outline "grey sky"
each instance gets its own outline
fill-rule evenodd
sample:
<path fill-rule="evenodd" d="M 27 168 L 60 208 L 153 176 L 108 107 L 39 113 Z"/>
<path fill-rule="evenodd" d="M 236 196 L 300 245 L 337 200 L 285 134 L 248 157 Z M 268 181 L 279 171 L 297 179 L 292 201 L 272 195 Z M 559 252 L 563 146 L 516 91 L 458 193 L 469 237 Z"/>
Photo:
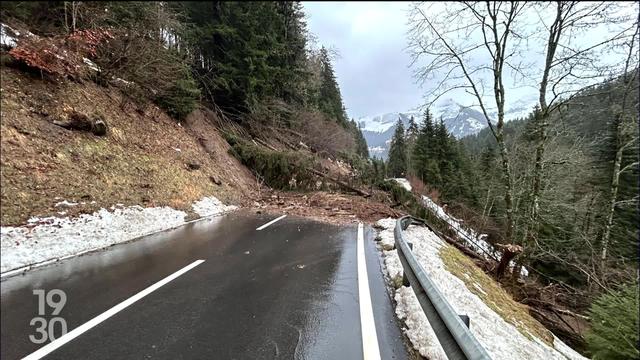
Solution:
<path fill-rule="evenodd" d="M 416 84 L 409 66 L 412 57 L 406 52 L 410 2 L 303 2 L 310 32 L 317 37 L 318 45 L 337 48 L 341 56 L 334 61 L 336 75 L 349 116 L 357 118 L 382 113 L 411 110 L 424 104 L 427 90 L 439 81 L 438 74 L 422 89 Z M 517 59 L 531 76 L 527 79 L 512 73 L 504 79 L 508 94 L 507 107 L 518 100 L 533 104 L 536 98 L 536 90 L 544 57 L 546 34 L 544 26 L 554 18 L 553 8 L 535 4 L 527 9 L 527 14 L 520 19 L 523 29 L 528 35 Z M 572 34 L 565 44 L 580 48 L 587 47 L 628 26 L 627 22 L 614 26 L 610 24 Z M 622 63 L 625 55 L 611 49 L 599 48 L 598 53 L 593 53 L 593 58 L 598 60 L 600 66 L 612 71 Z M 442 14 L 447 10 L 454 11 L 455 5 L 443 3 L 430 3 L 425 5 L 429 14 Z M 471 96 L 460 89 L 446 95 L 469 107 L 475 102 Z M 491 62 L 483 47 L 472 54 L 471 64 L 482 65 Z M 634 18 L 639 5 L 631 3 L 618 3 L 620 14 Z M 491 74 L 480 74 L 480 82 L 491 88 Z M 472 40 L 481 34 L 477 33 L 456 41 L 461 44 Z M 486 96 L 492 92 L 487 90 Z"/>
<path fill-rule="evenodd" d="M 406 27 L 408 2 L 303 2 L 308 19 L 309 30 L 317 37 L 318 44 L 328 47 L 334 46 L 342 56 L 335 60 L 335 71 L 349 116 L 357 119 L 362 116 L 397 111 L 407 111 L 421 104 L 422 93 L 412 78 L 412 71 L 408 68 L 411 58 L 404 50 L 406 46 Z"/>

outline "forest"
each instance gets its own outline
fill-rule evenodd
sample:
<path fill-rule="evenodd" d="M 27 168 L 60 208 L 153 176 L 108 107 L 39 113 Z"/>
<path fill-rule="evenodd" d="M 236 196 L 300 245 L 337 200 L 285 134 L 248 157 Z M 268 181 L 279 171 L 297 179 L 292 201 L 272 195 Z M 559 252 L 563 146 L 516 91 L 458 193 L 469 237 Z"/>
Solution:
<path fill-rule="evenodd" d="M 547 11 L 555 16 L 542 31 L 541 52 L 546 58 L 539 71 L 528 73 L 541 96 L 526 118 L 505 120 L 500 109 L 504 109 L 506 69 L 525 72 L 511 56 L 525 48 L 517 31 L 526 31 L 522 15 L 528 11 L 544 11 L 544 4 L 464 3 L 439 17 L 417 4 L 412 13 L 413 26 L 410 40 L 415 57 L 427 59 L 426 65 L 418 66 L 417 77 L 428 84 L 431 74 L 446 70 L 449 77 L 433 86 L 435 98 L 458 87 L 466 89 L 486 116 L 488 127 L 472 136 L 456 140 L 429 112 L 427 103 L 423 119 L 413 119 L 405 132 L 400 121 L 391 143 L 387 168 L 390 176 L 412 178 L 424 183 L 424 193 L 438 199 L 473 229 L 489 234 L 491 243 L 517 244 L 523 249 L 516 259 L 519 265 L 531 269 L 545 286 L 559 285 L 567 298 L 564 303 L 579 312 L 589 314 L 594 331 L 585 338 L 595 358 L 635 358 L 638 354 L 638 225 L 640 221 L 638 214 L 638 14 L 625 18 L 631 26 L 598 44 L 585 44 L 576 42 L 576 29 L 592 28 L 604 23 L 615 24 L 623 20 L 613 15 L 616 9 L 600 2 L 582 6 L 574 2 L 548 3 Z M 481 70 L 495 78 L 495 92 L 488 96 L 480 95 Z M 486 50 L 494 62 L 488 68 L 473 62 L 471 56 L 477 49 Z M 604 66 L 599 61 L 596 48 L 617 52 L 617 63 Z M 464 41 L 455 35 L 472 29 L 485 35 L 477 41 Z M 498 118 L 489 118 L 487 109 L 498 107 Z M 461 22 L 467 27 L 457 28 L 452 24 Z"/>
<path fill-rule="evenodd" d="M 45 75 L 79 80 L 84 76 L 75 72 L 84 57 L 101 70 L 89 76 L 98 83 L 107 86 L 119 78 L 127 80 L 126 96 L 130 102 L 140 105 L 151 100 L 179 121 L 200 105 L 212 108 L 233 128 L 260 134 L 289 130 L 305 134 L 317 148 L 335 156 L 367 158 L 368 154 L 366 143 L 354 121 L 348 119 L 332 64 L 334 52 L 309 40 L 302 5 L 298 2 L 5 2 L 3 6 L 2 21 L 16 27 L 29 29 L 40 37 L 23 40 L 10 54 L 20 62 L 44 71 Z M 55 54 L 72 50 L 76 56 L 43 59 L 40 55 L 43 49 Z M 336 136 L 324 139 L 317 135 L 327 130 Z"/>

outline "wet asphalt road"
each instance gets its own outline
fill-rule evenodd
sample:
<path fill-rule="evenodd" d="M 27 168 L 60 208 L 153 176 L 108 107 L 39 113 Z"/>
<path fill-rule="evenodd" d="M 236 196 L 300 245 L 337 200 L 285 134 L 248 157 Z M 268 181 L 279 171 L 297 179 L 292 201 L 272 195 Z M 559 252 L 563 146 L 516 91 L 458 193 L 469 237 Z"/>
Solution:
<path fill-rule="evenodd" d="M 33 289 L 62 289 L 68 300 L 58 316 L 64 318 L 70 331 L 149 286 L 199 259 L 204 262 L 50 353 L 45 359 L 363 359 L 358 289 L 356 247 L 357 225 L 335 226 L 289 216 L 258 232 L 256 228 L 280 215 L 259 215 L 240 212 L 189 224 L 183 227 L 66 261 L 1 281 L 1 359 L 19 359 L 44 346 L 31 343 L 28 335 L 37 334 L 30 322 L 38 314 L 38 301 Z M 378 253 L 375 248 L 373 230 L 365 227 L 365 253 L 377 338 L 382 359 L 408 359 L 409 355 L 382 278 Z M 44 318 L 52 319 L 50 308 Z"/>

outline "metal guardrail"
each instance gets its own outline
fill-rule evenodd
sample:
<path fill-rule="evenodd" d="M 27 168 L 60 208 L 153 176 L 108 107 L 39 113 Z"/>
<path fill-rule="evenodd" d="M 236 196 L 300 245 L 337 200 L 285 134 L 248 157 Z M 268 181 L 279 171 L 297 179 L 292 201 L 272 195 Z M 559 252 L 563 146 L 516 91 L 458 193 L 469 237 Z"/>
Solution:
<path fill-rule="evenodd" d="M 404 270 L 404 274 L 415 294 L 447 357 L 451 360 L 480 360 L 491 359 L 486 351 L 472 334 L 462 318 L 458 316 L 428 276 L 413 254 L 411 244 L 407 243 L 403 238 L 402 232 L 411 224 L 421 224 L 431 228 L 425 221 L 408 215 L 397 220 L 394 232 L 396 248 Z"/>
<path fill-rule="evenodd" d="M 454 231 L 458 237 L 462 240 L 461 243 L 467 248 L 477 253 L 477 249 L 487 255 L 488 257 L 497 262 L 500 262 L 500 257 L 494 248 L 493 252 L 487 250 L 480 244 L 476 240 L 471 237 L 465 232 L 449 223 L 446 219 L 441 218 L 436 210 L 427 205 L 423 199 L 422 201 L 424 207 L 429 211 L 437 218 L 443 222 L 447 224 L 448 228 Z M 460 228 L 460 222 L 456 219 L 447 214 L 448 218 L 453 218 L 454 221 L 458 222 Z M 440 232 L 434 230 L 428 225 L 430 229 L 438 234 Z M 470 247 L 466 244 L 472 244 L 475 248 Z"/>

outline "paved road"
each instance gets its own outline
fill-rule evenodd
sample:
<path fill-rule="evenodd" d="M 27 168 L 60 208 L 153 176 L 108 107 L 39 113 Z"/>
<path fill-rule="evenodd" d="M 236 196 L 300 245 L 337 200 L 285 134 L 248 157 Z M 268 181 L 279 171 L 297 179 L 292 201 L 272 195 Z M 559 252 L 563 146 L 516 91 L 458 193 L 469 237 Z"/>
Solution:
<path fill-rule="evenodd" d="M 1 359 L 19 359 L 47 345 L 31 343 L 28 335 L 35 335 L 39 323 L 30 326 L 31 319 L 38 316 L 39 304 L 33 289 L 62 289 L 68 300 L 58 316 L 64 318 L 70 332 L 78 332 L 110 308 L 131 300 L 133 296 L 173 274 L 174 278 L 47 354 L 46 359 L 130 359 L 363 359 L 356 243 L 357 225 L 336 226 L 288 216 L 259 231 L 255 229 L 278 216 L 238 213 L 189 224 L 183 227 L 99 252 L 71 259 L 24 275 L 4 280 L 1 285 Z M 381 359 L 407 359 L 409 355 L 383 283 L 378 254 L 374 246 L 372 229 L 364 227 L 365 253 L 375 328 Z M 45 319 L 51 321 L 53 308 L 45 306 Z"/>

